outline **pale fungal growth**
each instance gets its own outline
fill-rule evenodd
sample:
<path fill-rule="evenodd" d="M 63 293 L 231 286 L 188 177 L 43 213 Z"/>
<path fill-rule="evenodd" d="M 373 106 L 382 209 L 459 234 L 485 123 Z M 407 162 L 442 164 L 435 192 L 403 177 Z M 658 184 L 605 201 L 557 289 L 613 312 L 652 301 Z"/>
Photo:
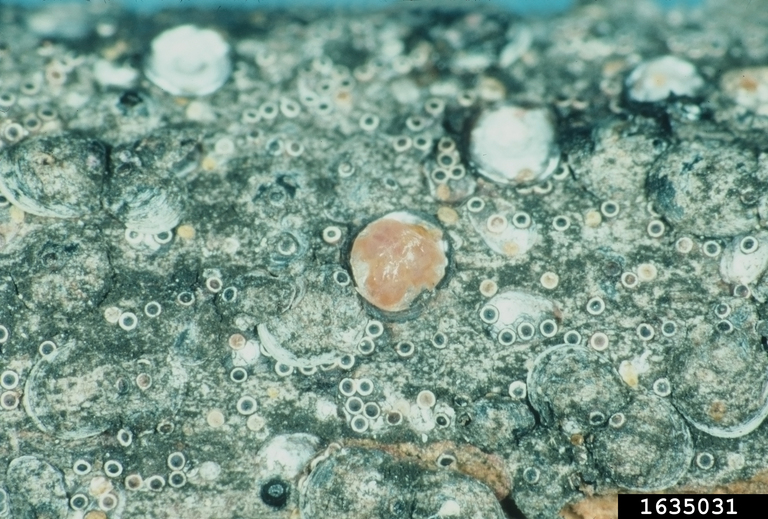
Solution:
<path fill-rule="evenodd" d="M 264 418 L 257 414 L 252 414 L 246 421 L 246 427 L 251 431 L 255 432 L 262 431 L 266 426 L 266 422 Z"/>
<path fill-rule="evenodd" d="M 141 373 L 137 375 L 135 381 L 137 386 L 140 390 L 145 391 L 151 387 L 152 383 L 152 378 L 149 374 L 145 373 Z"/>
<path fill-rule="evenodd" d="M 632 100 L 640 102 L 653 102 L 664 101 L 672 94 L 679 96 L 693 96 L 704 86 L 704 81 L 692 63 L 671 55 L 666 55 L 642 63 L 635 68 L 627 79 L 626 84 L 629 96 Z"/>
<path fill-rule="evenodd" d="M 644 263 L 637 266 L 637 274 L 638 280 L 646 282 L 654 280 L 658 276 L 658 271 L 655 265 L 651 263 Z"/>
<path fill-rule="evenodd" d="M 619 429 L 624 426 L 626 422 L 626 418 L 623 413 L 619 412 L 614 414 L 610 417 L 608 422 L 610 427 L 615 429 Z"/>
<path fill-rule="evenodd" d="M 478 170 L 480 174 L 492 181 L 502 184 L 520 185 L 541 182 L 547 179 L 557 168 L 561 154 L 555 142 L 555 132 L 549 112 L 544 109 L 529 109 L 512 105 L 502 105 L 492 109 L 488 109 L 481 113 L 471 132 L 470 141 L 470 154 L 472 162 Z"/>
<path fill-rule="evenodd" d="M 5 410 L 12 410 L 16 409 L 19 405 L 20 401 L 20 397 L 18 393 L 14 391 L 4 391 L 0 396 L 0 406 Z"/>
<path fill-rule="evenodd" d="M 214 429 L 222 427 L 225 423 L 225 417 L 223 413 L 218 409 L 213 409 L 208 412 L 206 416 L 206 421 L 209 426 Z"/>
<path fill-rule="evenodd" d="M 436 402 L 436 398 L 433 392 L 428 390 L 423 390 L 417 395 L 416 402 L 419 407 L 423 409 L 429 409 L 435 406 Z"/>
<path fill-rule="evenodd" d="M 496 234 L 502 233 L 508 226 L 508 222 L 505 216 L 500 214 L 493 214 L 489 216 L 486 222 L 486 227 L 489 232 Z"/>
<path fill-rule="evenodd" d="M 117 496 L 111 492 L 101 495 L 98 500 L 99 508 L 104 511 L 110 511 L 114 509 L 118 506 L 119 500 Z"/>
<path fill-rule="evenodd" d="M 190 25 L 181 25 L 165 31 L 154 38 L 151 45 L 151 51 L 147 59 L 144 70 L 148 79 L 170 94 L 180 96 L 204 96 L 217 91 L 227 80 L 231 72 L 231 64 L 229 56 L 230 47 L 218 33 L 209 29 L 203 29 Z"/>
<path fill-rule="evenodd" d="M 588 227 L 595 228 L 601 225 L 602 221 L 602 216 L 600 212 L 596 210 L 590 210 L 585 213 L 584 218 L 584 224 Z"/>
<path fill-rule="evenodd" d="M 368 224 L 355 238 L 350 254 L 350 263 L 357 290 L 364 299 L 375 307 L 388 312 L 401 312 L 408 309 L 422 293 L 434 290 L 443 278 L 448 264 L 448 245 L 440 228 L 415 215 L 402 211 L 389 214 Z"/>
<path fill-rule="evenodd" d="M 639 281 L 637 275 L 631 272 L 624 272 L 621 277 L 621 282 L 624 287 L 629 288 L 633 288 L 637 286 Z"/>
<path fill-rule="evenodd" d="M 589 339 L 589 343 L 590 347 L 596 351 L 603 351 L 608 348 L 609 344 L 609 340 L 606 334 L 602 332 L 596 332 L 591 335 Z"/>
<path fill-rule="evenodd" d="M 751 67 L 735 69 L 728 72 L 723 75 L 720 85 L 723 92 L 731 98 L 736 104 L 753 111 L 761 115 L 768 115 L 768 67 L 763 66 L 761 67 Z"/>
<path fill-rule="evenodd" d="M 481 281 L 479 289 L 481 294 L 485 297 L 493 297 L 498 291 L 498 285 L 494 280 L 490 279 L 486 279 Z"/>
<path fill-rule="evenodd" d="M 107 307 L 104 311 L 104 317 L 107 322 L 111 324 L 117 324 L 119 320 L 122 313 L 121 308 L 114 306 L 110 306 L 112 307 Z"/>
<path fill-rule="evenodd" d="M 142 487 L 144 482 L 142 477 L 138 474 L 130 474 L 125 477 L 124 483 L 127 490 L 136 491 L 140 490 Z"/>
<path fill-rule="evenodd" d="M 226 137 L 222 137 L 215 142 L 214 147 L 214 152 L 219 155 L 225 156 L 233 154 L 235 150 L 235 144 L 230 138 Z"/>
<path fill-rule="evenodd" d="M 240 333 L 232 333 L 227 341 L 229 347 L 236 351 L 241 350 L 245 347 L 246 339 L 244 335 Z"/>
<path fill-rule="evenodd" d="M 559 277 L 555 272 L 548 271 L 541 275 L 540 284 L 545 288 L 549 290 L 553 290 L 558 286 L 559 282 Z"/>

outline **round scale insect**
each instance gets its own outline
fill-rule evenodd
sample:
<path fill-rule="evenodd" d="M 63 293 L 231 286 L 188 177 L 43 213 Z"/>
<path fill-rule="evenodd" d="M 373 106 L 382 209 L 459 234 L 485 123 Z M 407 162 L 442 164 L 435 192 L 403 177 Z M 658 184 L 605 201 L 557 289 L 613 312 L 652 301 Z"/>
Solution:
<path fill-rule="evenodd" d="M 99 141 L 68 134 L 53 136 L 43 136 L 29 139 L 18 145 L 4 149 L 0 155 L 0 193 L 12 203 L 27 213 L 51 218 L 78 218 L 100 210 L 100 198 L 107 169 L 107 158 L 106 147 Z"/>

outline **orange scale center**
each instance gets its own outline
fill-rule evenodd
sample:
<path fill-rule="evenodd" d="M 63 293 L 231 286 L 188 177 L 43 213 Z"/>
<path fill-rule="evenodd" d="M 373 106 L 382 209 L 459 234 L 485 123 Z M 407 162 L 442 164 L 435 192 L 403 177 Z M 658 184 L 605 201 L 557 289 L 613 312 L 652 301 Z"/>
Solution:
<path fill-rule="evenodd" d="M 433 290 L 444 276 L 447 259 L 441 246 L 442 232 L 437 229 L 431 229 L 422 224 L 411 224 L 385 218 L 372 223 L 360 233 L 353 245 L 351 253 L 351 264 L 358 280 L 361 273 L 367 272 L 360 293 L 372 304 L 386 311 L 404 311 L 423 290 Z"/>

